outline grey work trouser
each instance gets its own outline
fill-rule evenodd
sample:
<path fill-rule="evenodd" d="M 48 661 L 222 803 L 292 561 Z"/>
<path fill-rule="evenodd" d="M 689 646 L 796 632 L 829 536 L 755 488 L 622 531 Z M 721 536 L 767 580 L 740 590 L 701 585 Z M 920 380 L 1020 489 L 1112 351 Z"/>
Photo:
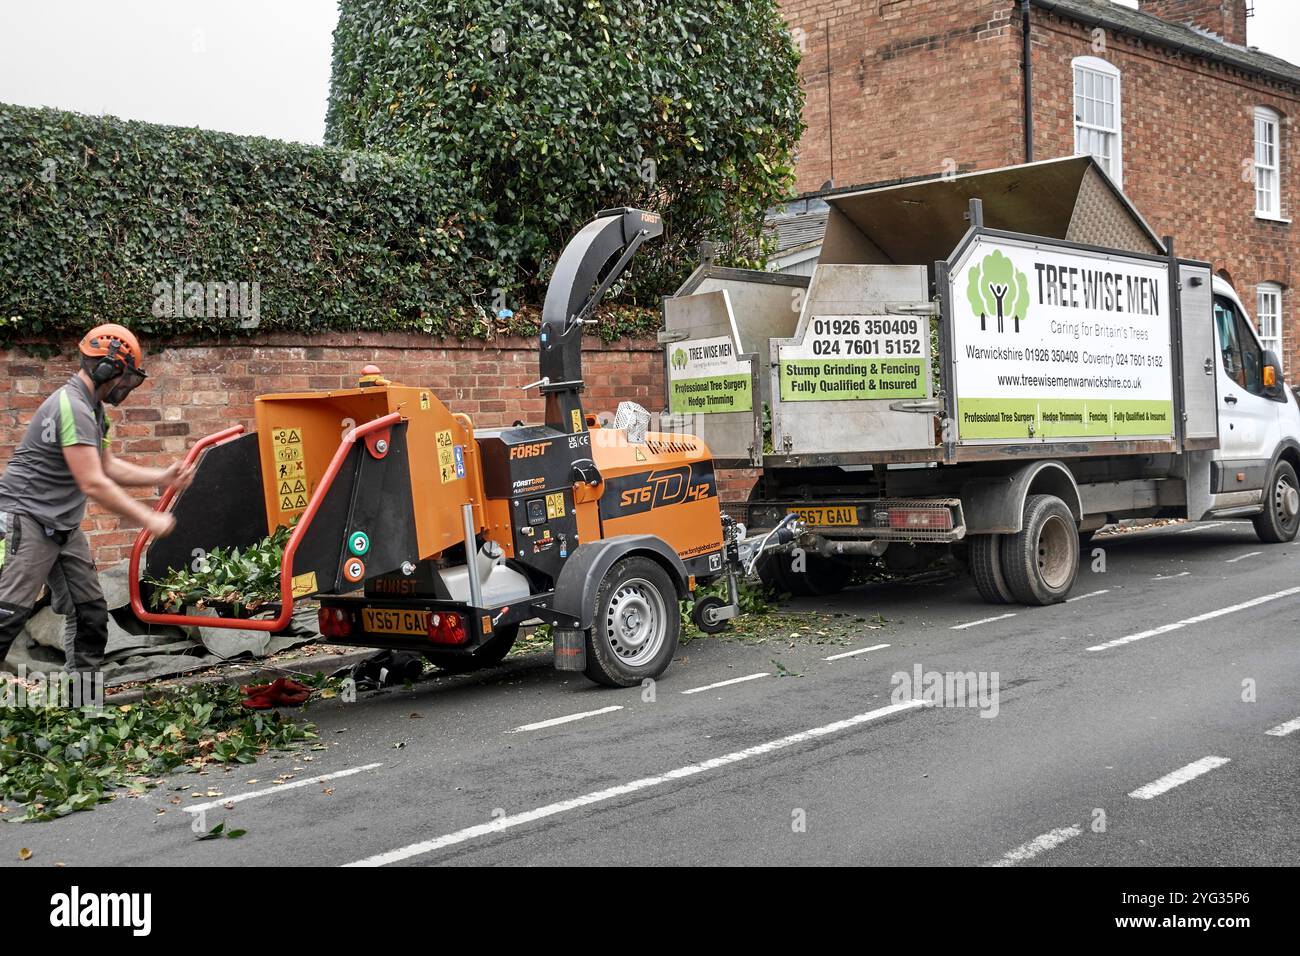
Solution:
<path fill-rule="evenodd" d="M 4 659 L 26 620 L 30 617 L 41 589 L 53 572 L 62 576 L 59 592 L 52 591 L 56 611 L 66 611 L 66 604 L 70 602 L 76 624 L 76 634 L 68 653 L 68 667 L 75 671 L 95 671 L 101 667 L 108 634 L 108 612 L 85 535 L 79 528 L 64 532 L 50 531 L 29 517 L 17 514 L 0 514 L 0 626 L 0 663 Z"/>

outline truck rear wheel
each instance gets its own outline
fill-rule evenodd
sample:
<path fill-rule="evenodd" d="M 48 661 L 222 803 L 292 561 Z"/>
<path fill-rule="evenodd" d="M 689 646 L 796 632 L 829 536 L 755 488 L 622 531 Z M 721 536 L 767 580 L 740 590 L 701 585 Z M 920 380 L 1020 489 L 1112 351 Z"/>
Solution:
<path fill-rule="evenodd" d="M 1264 491 L 1264 511 L 1252 520 L 1257 535 L 1263 543 L 1284 543 L 1294 540 L 1300 527 L 1300 487 L 1295 470 L 1290 463 L 1279 459 L 1274 468 Z"/>
<path fill-rule="evenodd" d="M 1012 603 L 1015 599 L 1006 581 L 1002 568 L 1000 551 L 1001 535 L 993 534 L 980 534 L 971 536 L 969 540 L 968 557 L 969 565 L 978 591 L 987 603 L 1000 604 Z"/>
<path fill-rule="evenodd" d="M 663 568 L 652 559 L 632 555 L 619 561 L 610 569 L 597 592 L 592 627 L 588 630 L 585 674 L 589 679 L 606 686 L 633 687 L 645 679 L 659 677 L 667 668 L 677 650 L 680 627 L 680 616 L 677 589 Z"/>
<path fill-rule="evenodd" d="M 1025 504 L 1022 530 L 1015 534 L 1001 536 L 1000 554 L 1003 573 L 1011 592 L 1018 601 L 1031 605 L 1048 605 L 1063 602 L 1073 586 L 1078 570 L 1080 553 L 1077 527 L 1073 515 L 1063 501 L 1055 496 L 1038 494 L 1029 496 Z"/>
<path fill-rule="evenodd" d="M 449 673 L 466 673 L 494 666 L 502 661 L 515 643 L 520 627 L 517 623 L 498 628 L 487 641 L 471 654 L 452 654 L 444 652 L 426 652 L 425 656 L 433 665 Z"/>

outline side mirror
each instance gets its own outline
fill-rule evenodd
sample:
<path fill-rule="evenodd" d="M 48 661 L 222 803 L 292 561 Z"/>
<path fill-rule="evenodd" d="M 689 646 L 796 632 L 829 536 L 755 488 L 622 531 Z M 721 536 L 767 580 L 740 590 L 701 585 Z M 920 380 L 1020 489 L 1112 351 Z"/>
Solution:
<path fill-rule="evenodd" d="M 1265 350 L 1263 354 L 1262 381 L 1264 393 L 1269 399 L 1280 400 L 1284 397 L 1284 385 L 1280 362 L 1275 352 L 1271 350 Z"/>

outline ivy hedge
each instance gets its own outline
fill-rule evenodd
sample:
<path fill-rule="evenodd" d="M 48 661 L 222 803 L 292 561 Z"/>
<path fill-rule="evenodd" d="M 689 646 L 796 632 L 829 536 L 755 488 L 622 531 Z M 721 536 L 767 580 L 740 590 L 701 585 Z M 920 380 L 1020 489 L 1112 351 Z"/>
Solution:
<path fill-rule="evenodd" d="M 666 236 L 644 247 L 596 326 L 604 337 L 645 334 L 658 328 L 658 297 L 675 286 L 694 263 L 699 240 L 712 239 L 726 264 L 747 264 L 759 254 L 763 210 L 783 198 L 791 182 L 792 151 L 801 130 L 797 54 L 772 0 L 727 2 L 610 0 L 441 0 L 437 3 L 342 0 L 325 147 L 0 104 L 0 343 L 70 335 L 97 321 L 122 321 L 156 341 L 274 331 L 400 330 L 464 337 L 534 333 L 550 265 L 570 235 L 603 206 L 640 205 L 665 214 Z"/>
<path fill-rule="evenodd" d="M 239 334 L 256 318 L 258 331 L 422 330 L 434 335 L 483 336 L 493 323 L 506 331 L 532 332 L 537 324 L 525 313 L 506 323 L 499 322 L 465 240 L 465 217 L 428 166 L 398 157 L 0 104 L 0 340 L 76 332 L 94 321 L 119 320 L 154 336 Z M 615 317 L 610 334 L 653 325 L 650 317 L 625 308 Z"/>

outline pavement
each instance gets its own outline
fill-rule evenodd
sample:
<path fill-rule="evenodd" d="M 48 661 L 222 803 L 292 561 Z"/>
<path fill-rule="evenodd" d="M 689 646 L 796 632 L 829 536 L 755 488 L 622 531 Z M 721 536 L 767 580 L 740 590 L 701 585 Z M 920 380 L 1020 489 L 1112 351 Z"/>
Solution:
<path fill-rule="evenodd" d="M 308 710 L 324 749 L 271 755 L 250 766 L 172 777 L 157 790 L 44 824 L 0 824 L 0 863 L 7 865 L 245 865 L 252 859 L 279 865 L 790 864 L 1095 866 L 1300 864 L 1300 545 L 1262 545 L 1245 522 L 1207 522 L 1100 537 L 1091 545 L 1071 602 L 1047 608 L 985 605 L 968 579 L 862 586 L 827 599 L 795 601 L 792 608 L 844 613 L 852 623 L 846 640 L 793 639 L 778 616 L 765 640 L 692 640 L 654 687 L 610 690 L 553 670 L 540 654 L 496 670 L 314 704 Z M 971 675 L 972 693 L 951 686 L 936 704 L 910 699 L 933 682 L 931 675 Z M 248 831 L 238 840 L 197 841 L 196 835 L 220 824 Z M 17 847 L 32 848 L 31 862 L 16 864 Z"/>

